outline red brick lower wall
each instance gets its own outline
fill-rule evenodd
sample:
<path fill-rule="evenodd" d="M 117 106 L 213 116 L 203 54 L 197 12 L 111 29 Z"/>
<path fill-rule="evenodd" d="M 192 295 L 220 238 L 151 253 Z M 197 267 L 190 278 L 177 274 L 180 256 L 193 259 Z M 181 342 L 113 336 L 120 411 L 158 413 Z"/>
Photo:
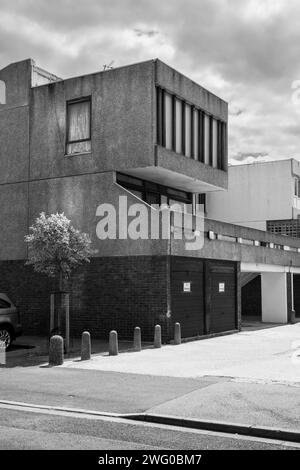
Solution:
<path fill-rule="evenodd" d="M 107 338 L 110 329 L 117 329 L 120 338 L 127 339 L 132 339 L 134 326 L 142 327 L 142 340 L 153 340 L 154 325 L 158 323 L 162 326 L 163 339 L 169 339 L 169 327 L 166 315 L 167 311 L 167 288 L 168 276 L 167 257 L 149 257 L 137 256 L 135 257 L 115 257 L 93 258 L 90 263 L 78 269 L 74 274 L 70 283 L 71 299 L 70 318 L 71 336 L 79 336 L 85 330 L 90 331 L 93 337 Z M 21 310 L 24 334 L 31 335 L 43 335 L 48 334 L 50 293 L 54 288 L 54 283 L 44 276 L 33 272 L 32 268 L 24 266 L 24 261 L 0 261 L 0 292 L 6 292 Z"/>

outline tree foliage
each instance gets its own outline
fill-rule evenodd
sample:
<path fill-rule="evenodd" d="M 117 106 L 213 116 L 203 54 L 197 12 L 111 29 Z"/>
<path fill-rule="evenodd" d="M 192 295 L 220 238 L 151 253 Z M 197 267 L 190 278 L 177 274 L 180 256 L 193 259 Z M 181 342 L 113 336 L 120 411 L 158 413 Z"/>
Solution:
<path fill-rule="evenodd" d="M 29 230 L 29 234 L 25 236 L 25 241 L 28 245 L 28 256 L 27 265 L 32 265 L 36 272 L 44 273 L 50 277 L 54 277 L 58 276 L 60 280 L 70 277 L 72 270 L 85 262 L 89 262 L 89 257 L 96 251 L 91 249 L 91 241 L 89 235 L 78 230 L 73 227 L 70 220 L 62 213 L 51 214 L 48 217 L 43 211 Z"/>

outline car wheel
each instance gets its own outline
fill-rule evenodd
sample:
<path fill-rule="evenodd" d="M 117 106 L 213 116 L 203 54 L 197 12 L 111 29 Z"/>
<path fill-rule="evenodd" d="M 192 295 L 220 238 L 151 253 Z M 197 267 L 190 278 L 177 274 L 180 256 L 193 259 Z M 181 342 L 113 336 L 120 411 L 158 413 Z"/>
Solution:
<path fill-rule="evenodd" d="M 12 335 L 9 329 L 5 327 L 1 327 L 0 325 L 0 348 L 3 343 L 5 347 L 5 349 L 7 349 L 11 346 L 12 342 Z"/>

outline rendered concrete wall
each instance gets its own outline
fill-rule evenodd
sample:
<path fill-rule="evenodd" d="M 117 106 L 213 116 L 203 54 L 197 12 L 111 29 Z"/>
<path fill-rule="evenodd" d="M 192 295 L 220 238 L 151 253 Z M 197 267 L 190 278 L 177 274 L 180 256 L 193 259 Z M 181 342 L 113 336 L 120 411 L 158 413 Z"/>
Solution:
<path fill-rule="evenodd" d="M 5 83 L 6 95 L 6 104 L 0 104 L 0 184 L 10 182 L 25 181 L 28 177 L 29 153 L 29 109 L 32 60 L 26 60 L 8 66 L 0 71 L 0 79 Z"/>
<path fill-rule="evenodd" d="M 24 181 L 28 179 L 29 159 L 29 110 L 28 106 L 22 106 L 9 109 L 0 109 L 0 165 L 1 169 L 0 174 L 0 184 L 7 183 L 13 183 L 19 181 Z"/>
<path fill-rule="evenodd" d="M 108 256 L 160 255 L 168 253 L 168 240 L 151 240 L 150 235 L 148 240 L 117 239 L 113 240 L 100 240 L 96 235 L 97 225 L 102 218 L 96 215 L 97 208 L 101 204 L 111 204 L 116 210 L 116 217 L 117 227 L 119 224 L 119 196 L 128 197 L 128 205 L 141 202 L 141 201 L 118 185 L 114 183 L 115 176 L 113 172 L 90 175 L 82 175 L 70 177 L 36 181 L 29 184 L 29 199 L 30 203 L 29 220 L 30 225 L 42 210 L 47 213 L 64 212 L 67 217 L 70 218 L 75 227 L 89 234 L 93 243 L 93 248 L 97 250 L 95 257 Z M 129 216 L 128 221 L 133 220 Z"/>
<path fill-rule="evenodd" d="M 231 237 L 235 240 L 239 238 L 250 241 L 257 240 L 262 242 L 278 244 L 282 246 L 287 245 L 296 250 L 300 247 L 300 239 L 276 235 L 272 233 L 257 230 L 250 228 L 209 219 L 205 219 L 204 224 L 203 233 L 204 245 L 199 249 L 187 251 L 184 240 L 177 240 L 172 236 L 171 243 L 170 254 L 178 256 L 184 256 L 225 260 L 240 261 L 246 263 L 257 263 L 284 266 L 300 266 L 300 253 L 293 251 L 288 251 L 281 249 L 276 249 L 263 246 L 258 246 L 230 241 L 208 238 L 208 232 L 211 231 L 215 234 L 219 234 Z"/>
<path fill-rule="evenodd" d="M 122 170 L 132 167 L 154 165 L 153 130 L 152 126 L 153 104 L 153 60 L 144 63 L 61 81 L 32 89 L 31 128 L 31 170 L 30 175 L 32 179 L 67 176 L 86 173 L 92 173 L 110 170 Z M 81 154 L 65 156 L 66 128 L 66 101 L 85 96 L 92 96 L 92 150 L 90 154 Z"/>
<path fill-rule="evenodd" d="M 287 323 L 288 318 L 287 311 L 287 284 L 286 273 L 261 273 L 261 284 L 262 306 L 262 322 L 281 323 Z"/>
<path fill-rule="evenodd" d="M 30 96 L 30 92 L 33 62 L 31 58 L 26 60 L 11 64 L 4 68 L 0 70 L 0 80 L 4 81 L 6 85 L 6 105 L 0 105 L 0 110 L 7 109 L 15 107 L 25 106 L 29 104 Z"/>
<path fill-rule="evenodd" d="M 180 73 L 159 60 L 156 60 L 156 69 L 155 80 L 157 84 L 181 98 L 199 107 L 205 111 L 212 114 L 216 117 L 221 119 L 227 122 L 228 118 L 228 104 L 223 100 Z"/>
<path fill-rule="evenodd" d="M 228 167 L 228 190 L 221 193 L 215 192 L 207 195 L 207 211 L 208 217 L 214 219 L 264 230 L 266 229 L 266 220 L 272 220 L 289 219 L 293 218 L 293 204 L 294 182 L 291 169 L 291 160 L 232 166 Z"/>
<path fill-rule="evenodd" d="M 28 187 L 27 183 L 19 183 L 15 184 L 0 185 L 0 218 L 1 222 L 0 237 L 0 260 L 14 260 L 26 258 L 27 254 L 26 247 L 24 241 L 24 237 L 28 230 Z"/>

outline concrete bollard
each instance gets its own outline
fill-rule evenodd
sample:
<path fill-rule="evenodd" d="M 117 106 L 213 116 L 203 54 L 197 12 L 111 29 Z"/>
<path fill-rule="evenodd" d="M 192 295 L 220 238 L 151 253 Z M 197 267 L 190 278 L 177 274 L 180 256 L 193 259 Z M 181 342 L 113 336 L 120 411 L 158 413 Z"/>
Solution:
<path fill-rule="evenodd" d="M 82 333 L 81 350 L 81 359 L 82 361 L 91 359 L 91 337 L 89 332 L 85 331 Z"/>
<path fill-rule="evenodd" d="M 174 328 L 174 344 L 177 345 L 181 344 L 181 327 L 180 323 L 176 322 Z"/>
<path fill-rule="evenodd" d="M 62 337 L 58 335 L 55 335 L 50 338 L 49 355 L 49 365 L 58 366 L 58 365 L 62 365 L 64 361 L 64 342 Z"/>
<path fill-rule="evenodd" d="M 118 355 L 118 335 L 116 331 L 112 330 L 109 335 L 109 355 L 116 356 L 114 355 Z"/>
<path fill-rule="evenodd" d="M 134 343 L 133 347 L 135 351 L 141 351 L 142 348 L 141 343 L 141 331 L 140 327 L 135 327 L 134 332 Z"/>
<path fill-rule="evenodd" d="M 155 327 L 154 338 L 154 348 L 161 348 L 161 327 L 160 325 L 156 325 Z"/>

